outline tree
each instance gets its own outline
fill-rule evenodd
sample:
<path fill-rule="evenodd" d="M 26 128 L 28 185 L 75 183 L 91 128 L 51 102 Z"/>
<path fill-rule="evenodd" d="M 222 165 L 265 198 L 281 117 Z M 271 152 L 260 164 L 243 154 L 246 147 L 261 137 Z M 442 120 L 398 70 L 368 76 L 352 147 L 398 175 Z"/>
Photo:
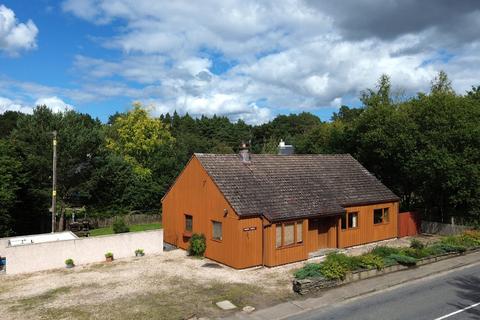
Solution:
<path fill-rule="evenodd" d="M 5 237 L 11 235 L 13 231 L 13 226 L 11 213 L 10 211 L 13 207 L 17 199 L 17 192 L 20 188 L 21 181 L 21 177 L 18 173 L 21 168 L 21 164 L 15 157 L 13 153 L 13 149 L 7 141 L 0 139 L 0 204 L 1 202 L 0 211 L 0 237 Z"/>
<path fill-rule="evenodd" d="M 431 87 L 431 94 L 454 94 L 454 92 L 450 81 L 447 74 L 443 70 L 438 73 L 438 74 L 432 82 Z"/>
<path fill-rule="evenodd" d="M 172 144 L 174 140 L 167 126 L 159 119 L 155 119 L 149 116 L 146 110 L 139 104 L 134 104 L 134 108 L 125 115 L 118 115 L 111 126 L 108 131 L 106 143 L 107 148 L 122 156 L 126 161 L 132 165 L 136 173 L 143 176 L 148 176 L 152 173 L 148 166 L 148 159 L 150 154 L 155 152 L 160 146 Z"/>

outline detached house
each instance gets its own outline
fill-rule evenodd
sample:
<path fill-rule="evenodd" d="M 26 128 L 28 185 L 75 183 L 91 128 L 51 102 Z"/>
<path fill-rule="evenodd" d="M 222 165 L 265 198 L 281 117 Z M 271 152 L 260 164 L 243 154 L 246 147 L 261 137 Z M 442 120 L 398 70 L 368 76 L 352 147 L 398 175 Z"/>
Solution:
<path fill-rule="evenodd" d="M 399 198 L 349 155 L 271 155 L 249 154 L 248 150 L 243 150 L 238 154 L 194 154 L 167 194 L 162 199 L 163 210 L 164 242 L 183 249 L 188 248 L 188 242 L 193 233 L 203 233 L 207 240 L 206 257 L 235 268 L 244 268 L 261 265 L 274 266 L 307 259 L 310 255 L 323 248 L 342 248 L 397 237 L 397 217 L 399 205 Z"/>

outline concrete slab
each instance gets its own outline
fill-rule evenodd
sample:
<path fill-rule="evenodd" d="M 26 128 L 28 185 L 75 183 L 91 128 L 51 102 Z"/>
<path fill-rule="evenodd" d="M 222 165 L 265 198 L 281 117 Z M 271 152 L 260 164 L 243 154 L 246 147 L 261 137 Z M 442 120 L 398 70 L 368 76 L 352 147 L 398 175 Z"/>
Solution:
<path fill-rule="evenodd" d="M 234 304 L 227 300 L 222 301 L 216 303 L 216 304 L 220 309 L 225 310 L 232 310 L 236 308 L 237 308 Z"/>

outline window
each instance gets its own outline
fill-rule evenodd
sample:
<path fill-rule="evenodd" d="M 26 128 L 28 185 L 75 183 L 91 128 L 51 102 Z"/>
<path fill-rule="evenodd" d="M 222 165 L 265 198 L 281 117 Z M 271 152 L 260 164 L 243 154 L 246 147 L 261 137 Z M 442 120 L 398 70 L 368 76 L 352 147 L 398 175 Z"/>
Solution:
<path fill-rule="evenodd" d="M 276 224 L 275 230 L 276 234 L 276 248 L 279 248 L 296 244 L 301 244 L 303 241 L 303 224 L 302 220 L 297 222 L 293 222 L 283 223 Z"/>
<path fill-rule="evenodd" d="M 193 217 L 190 215 L 185 215 L 185 231 L 190 232 L 194 231 L 193 230 Z"/>
<path fill-rule="evenodd" d="M 294 230 L 295 224 L 293 223 L 289 223 L 284 225 L 284 244 L 285 246 L 293 244 L 295 242 L 294 235 Z"/>
<path fill-rule="evenodd" d="M 276 227 L 276 247 L 278 248 L 282 246 L 282 224 L 277 224 Z"/>
<path fill-rule="evenodd" d="M 384 208 L 384 210 L 383 214 L 384 214 L 383 218 L 384 222 L 389 222 L 389 208 Z"/>
<path fill-rule="evenodd" d="M 297 222 L 296 224 L 297 228 L 297 232 L 296 235 L 297 235 L 296 239 L 296 243 L 302 243 L 303 241 L 303 222 Z"/>
<path fill-rule="evenodd" d="M 216 240 L 221 241 L 222 239 L 222 222 L 212 221 L 213 225 L 213 239 Z"/>
<path fill-rule="evenodd" d="M 358 212 L 352 212 L 344 214 L 341 217 L 341 229 L 344 230 L 356 228 L 358 227 Z"/>
<path fill-rule="evenodd" d="M 350 212 L 352 213 L 348 213 L 348 228 L 357 228 L 358 226 L 358 212 Z"/>
<path fill-rule="evenodd" d="M 388 223 L 389 221 L 389 208 L 384 208 L 382 209 L 375 209 L 374 212 L 374 224 Z"/>
<path fill-rule="evenodd" d="M 347 224 L 346 220 L 347 222 L 346 214 L 343 214 L 341 217 L 341 228 L 342 230 L 346 230 L 347 228 Z"/>

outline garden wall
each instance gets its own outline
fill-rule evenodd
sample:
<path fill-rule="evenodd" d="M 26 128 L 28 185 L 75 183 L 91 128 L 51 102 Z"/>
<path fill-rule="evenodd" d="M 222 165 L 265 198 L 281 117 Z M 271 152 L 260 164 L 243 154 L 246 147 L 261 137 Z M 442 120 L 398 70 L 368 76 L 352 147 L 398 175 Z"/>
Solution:
<path fill-rule="evenodd" d="M 422 221 L 421 224 L 421 229 L 423 233 L 443 235 L 453 235 L 461 233 L 467 230 L 471 229 L 471 227 L 460 225 L 454 225 L 428 221 Z"/>
<path fill-rule="evenodd" d="M 153 254 L 159 254 L 163 252 L 163 230 L 151 230 L 153 231 L 136 232 L 94 237 L 76 239 L 8 247 L 4 246 L 0 247 L 0 254 L 7 258 L 6 274 L 15 274 L 32 272 L 65 267 L 64 261 L 69 258 L 73 259 L 76 265 L 105 261 L 104 253 L 108 252 L 112 252 L 115 258 L 124 258 L 134 256 L 134 251 L 139 248 L 144 249 L 146 255 Z"/>

